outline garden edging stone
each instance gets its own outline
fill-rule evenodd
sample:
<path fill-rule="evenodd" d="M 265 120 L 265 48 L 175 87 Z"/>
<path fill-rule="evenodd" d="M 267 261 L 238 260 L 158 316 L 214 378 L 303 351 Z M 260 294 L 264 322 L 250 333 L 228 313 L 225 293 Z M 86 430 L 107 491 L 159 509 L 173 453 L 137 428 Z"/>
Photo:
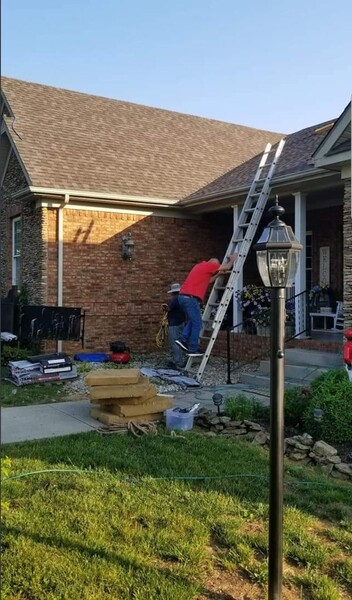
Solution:
<path fill-rule="evenodd" d="M 337 453 L 337 449 L 322 440 L 314 441 L 311 435 L 304 433 L 304 434 L 287 437 L 284 441 L 284 451 L 285 455 L 288 459 L 308 465 L 312 465 L 319 466 L 321 471 L 327 475 L 336 478 L 352 481 L 352 465 L 343 462 Z M 201 407 L 195 420 L 195 430 L 199 433 L 211 437 L 218 435 L 226 437 L 234 436 L 238 438 L 240 436 L 248 442 L 265 447 L 269 447 L 270 443 L 270 434 L 258 423 L 246 420 L 240 421 L 233 421 L 228 417 L 220 416 L 210 410 Z"/>

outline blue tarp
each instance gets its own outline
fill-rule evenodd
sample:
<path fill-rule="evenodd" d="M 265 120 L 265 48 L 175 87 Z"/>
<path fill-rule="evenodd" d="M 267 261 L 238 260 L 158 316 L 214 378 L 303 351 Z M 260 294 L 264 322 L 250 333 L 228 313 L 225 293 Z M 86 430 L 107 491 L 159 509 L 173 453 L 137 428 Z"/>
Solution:
<path fill-rule="evenodd" d="M 161 369 L 145 368 L 141 368 L 140 371 L 143 375 L 153 378 L 172 383 L 186 387 L 198 387 L 201 385 L 194 378 L 188 377 L 184 375 L 180 372 L 176 370 L 172 369 Z"/>

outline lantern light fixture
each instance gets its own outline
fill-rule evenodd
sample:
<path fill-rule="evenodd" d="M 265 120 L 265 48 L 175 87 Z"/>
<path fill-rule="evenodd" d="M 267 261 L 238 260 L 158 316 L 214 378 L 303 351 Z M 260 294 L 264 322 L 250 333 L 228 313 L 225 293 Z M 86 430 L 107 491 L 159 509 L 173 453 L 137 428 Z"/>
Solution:
<path fill-rule="evenodd" d="M 280 218 L 285 212 L 285 209 L 278 205 L 278 199 L 276 196 L 276 203 L 268 211 L 276 216 L 263 231 L 263 233 L 254 247 L 256 251 L 258 268 L 265 287 L 277 288 L 292 287 L 298 267 L 299 257 L 302 246 L 297 239 L 294 234 L 291 227 L 286 225 Z"/>
<path fill-rule="evenodd" d="M 121 251 L 122 258 L 125 260 L 129 260 L 131 261 L 134 257 L 134 249 L 135 243 L 130 232 L 125 235 L 122 236 Z"/>

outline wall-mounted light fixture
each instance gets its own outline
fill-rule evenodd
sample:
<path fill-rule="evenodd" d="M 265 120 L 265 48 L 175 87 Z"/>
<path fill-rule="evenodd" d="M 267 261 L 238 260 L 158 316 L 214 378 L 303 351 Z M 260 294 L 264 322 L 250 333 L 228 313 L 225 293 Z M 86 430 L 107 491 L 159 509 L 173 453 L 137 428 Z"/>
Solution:
<path fill-rule="evenodd" d="M 132 237 L 131 233 L 129 233 L 123 236 L 122 235 L 121 252 L 122 258 L 125 260 L 129 260 L 131 261 L 134 257 L 134 248 L 135 244 Z"/>

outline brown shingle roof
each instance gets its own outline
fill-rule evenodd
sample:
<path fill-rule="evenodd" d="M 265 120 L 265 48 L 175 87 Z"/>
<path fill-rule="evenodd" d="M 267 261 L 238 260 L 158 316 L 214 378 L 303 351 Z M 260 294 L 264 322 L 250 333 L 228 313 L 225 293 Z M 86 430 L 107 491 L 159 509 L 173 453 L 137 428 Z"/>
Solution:
<path fill-rule="evenodd" d="M 334 120 L 316 125 L 304 129 L 287 136 L 284 148 L 279 160 L 273 177 L 272 182 L 283 176 L 294 175 L 308 171 L 313 168 L 310 162 L 313 153 L 320 144 L 323 138 L 327 135 L 327 130 L 323 127 Z M 187 205 L 187 201 L 205 198 L 212 195 L 220 194 L 243 188 L 249 188 L 252 182 L 262 154 L 262 153 L 223 175 L 186 198 L 181 203 Z M 320 131 L 316 131 L 322 128 L 324 128 Z"/>
<path fill-rule="evenodd" d="M 281 136 L 275 133 L 145 106 L 2 77 L 2 88 L 16 120 L 15 127 L 22 139 L 15 134 L 11 126 L 11 118 L 5 116 L 11 134 L 31 180 L 33 186 L 123 194 L 174 199 L 183 198 L 264 149 L 265 143 L 277 141 Z"/>

